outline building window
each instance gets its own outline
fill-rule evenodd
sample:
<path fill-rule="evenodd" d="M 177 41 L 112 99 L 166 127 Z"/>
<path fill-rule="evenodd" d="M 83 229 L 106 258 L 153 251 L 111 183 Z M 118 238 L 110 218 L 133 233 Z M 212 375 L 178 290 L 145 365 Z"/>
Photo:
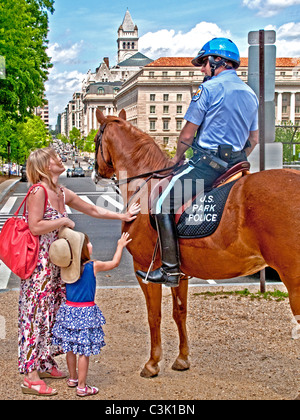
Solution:
<path fill-rule="evenodd" d="M 182 94 L 177 94 L 177 102 L 182 102 Z"/>
<path fill-rule="evenodd" d="M 162 73 L 162 77 L 167 77 L 168 76 L 168 72 L 167 71 L 163 71 Z"/>
<path fill-rule="evenodd" d="M 295 109 L 295 113 L 298 114 L 300 113 L 300 107 L 298 106 L 296 106 Z"/>
<path fill-rule="evenodd" d="M 282 96 L 282 100 L 283 102 L 287 102 L 288 100 L 288 95 L 287 94 L 283 94 Z"/>
<path fill-rule="evenodd" d="M 127 49 L 130 49 L 130 42 L 127 42 Z"/>
<path fill-rule="evenodd" d="M 154 78 L 154 72 L 150 71 L 149 74 L 149 78 Z"/>
<path fill-rule="evenodd" d="M 246 71 L 242 71 L 241 74 L 241 76 L 247 76 L 247 72 Z"/>
<path fill-rule="evenodd" d="M 123 42 L 123 49 L 126 49 L 126 42 Z"/>
<path fill-rule="evenodd" d="M 152 131 L 156 130 L 156 121 L 152 120 L 150 120 L 150 131 Z"/>
<path fill-rule="evenodd" d="M 150 94 L 150 101 L 155 101 L 156 95 L 154 94 Z"/>
<path fill-rule="evenodd" d="M 169 101 L 169 94 L 164 94 L 163 97 L 163 101 L 165 102 Z"/>
<path fill-rule="evenodd" d="M 163 145 L 166 146 L 168 145 L 169 141 L 169 137 L 163 137 Z"/>
<path fill-rule="evenodd" d="M 98 90 L 98 94 L 100 95 L 104 95 L 104 88 L 103 87 L 99 87 Z"/>
<path fill-rule="evenodd" d="M 194 76 L 194 72 L 192 71 L 190 71 L 189 74 L 190 77 L 193 77 Z"/>
<path fill-rule="evenodd" d="M 181 72 L 180 71 L 176 71 L 175 75 L 176 77 L 180 77 L 181 76 Z"/>
<path fill-rule="evenodd" d="M 282 71 L 281 73 L 280 71 L 280 76 L 283 76 L 283 78 L 286 74 L 286 72 Z"/>
<path fill-rule="evenodd" d="M 286 114 L 287 112 L 287 106 L 283 106 L 282 109 L 282 113 Z"/>
<path fill-rule="evenodd" d="M 182 106 L 180 105 L 178 106 L 177 107 L 177 114 L 182 114 Z"/>
<path fill-rule="evenodd" d="M 177 131 L 181 131 L 182 127 L 182 120 L 177 120 L 176 125 L 176 127 Z"/>
<path fill-rule="evenodd" d="M 156 107 L 152 105 L 150 107 L 150 114 L 155 114 L 156 112 Z"/>
<path fill-rule="evenodd" d="M 168 129 L 169 131 L 169 121 L 167 120 L 163 120 L 163 130 L 167 131 Z"/>
<path fill-rule="evenodd" d="M 163 113 L 165 114 L 169 114 L 169 106 L 165 106 L 167 105 L 163 106 Z"/>
<path fill-rule="evenodd" d="M 136 48 L 135 47 L 135 43 L 133 41 L 132 43 L 132 49 Z"/>

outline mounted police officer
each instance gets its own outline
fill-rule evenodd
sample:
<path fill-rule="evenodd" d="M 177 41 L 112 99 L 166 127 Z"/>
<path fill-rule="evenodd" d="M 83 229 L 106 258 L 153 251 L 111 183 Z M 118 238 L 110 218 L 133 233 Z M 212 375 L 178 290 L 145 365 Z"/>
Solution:
<path fill-rule="evenodd" d="M 232 41 L 226 38 L 215 38 L 205 44 L 198 54 L 192 61 L 194 65 L 200 67 L 205 76 L 203 83 L 193 98 L 185 116 L 186 123 L 179 136 L 176 155 L 173 159 L 174 164 L 180 162 L 184 157 L 185 152 L 191 145 L 194 150 L 194 155 L 189 162 L 181 167 L 156 203 L 155 217 L 160 244 L 162 267 L 149 273 L 147 278 L 149 282 L 175 287 L 179 285 L 180 271 L 179 250 L 174 215 L 186 200 L 199 191 L 199 184 L 203 190 L 209 190 L 217 178 L 237 163 L 245 161 L 258 142 L 258 101 L 254 92 L 237 75 L 236 70 L 240 64 L 240 57 L 238 49 Z M 183 186 L 188 179 L 193 185 L 188 191 L 189 197 L 186 197 L 187 191 L 183 191 Z M 146 273 L 138 270 L 137 275 L 142 278 L 146 279 Z"/>

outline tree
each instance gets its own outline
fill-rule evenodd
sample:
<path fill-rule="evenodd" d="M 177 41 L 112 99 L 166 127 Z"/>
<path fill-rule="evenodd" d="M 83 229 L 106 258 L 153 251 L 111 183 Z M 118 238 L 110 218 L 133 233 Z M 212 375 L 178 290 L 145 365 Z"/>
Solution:
<path fill-rule="evenodd" d="M 53 12 L 53 1 L 49 0 L 44 1 L 40 0 L 0 0 L 0 55 L 4 56 L 6 63 L 6 77 L 0 80 L 0 105 L 3 111 L 11 118 L 17 121 L 23 120 L 32 113 L 34 108 L 44 104 L 44 84 L 48 76 L 48 70 L 52 66 L 46 52 L 47 47 L 48 23 L 47 9 Z"/>
<path fill-rule="evenodd" d="M 292 122 L 285 122 L 280 126 L 276 126 L 275 137 L 275 141 L 283 143 L 283 163 L 287 163 L 291 162 L 295 160 L 300 160 L 300 127 L 297 125 L 293 125 Z"/>
<path fill-rule="evenodd" d="M 95 144 L 94 140 L 96 135 L 98 131 L 99 130 L 91 130 L 86 139 L 84 146 L 84 150 L 85 152 L 94 153 L 95 151 Z"/>
<path fill-rule="evenodd" d="M 47 79 L 49 70 L 51 66 L 50 59 L 47 55 L 48 16 L 47 11 L 54 13 L 54 0 L 0 0 L 0 54 L 5 60 L 5 71 L 0 78 L 0 155 L 7 159 L 8 142 L 11 146 L 11 159 L 18 158 L 18 153 L 26 154 L 30 148 L 39 147 L 40 142 L 34 147 L 31 140 L 27 137 L 30 147 L 25 147 L 22 141 L 23 136 L 18 135 L 22 129 L 19 123 L 37 126 L 37 120 L 29 121 L 27 117 L 32 117 L 34 108 L 44 104 L 44 83 Z"/>
<path fill-rule="evenodd" d="M 30 152 L 36 148 L 41 148 L 45 147 L 49 145 L 50 137 L 46 127 L 44 123 L 39 116 L 34 116 L 33 118 L 29 118 L 26 122 L 18 124 L 16 131 L 16 141 L 14 147 L 12 147 L 12 160 L 19 162 L 24 162 L 28 156 Z"/>
<path fill-rule="evenodd" d="M 75 144 L 75 146 L 79 148 L 80 146 L 81 135 L 80 130 L 75 127 L 73 127 L 71 131 L 69 133 L 69 139 L 71 144 Z"/>

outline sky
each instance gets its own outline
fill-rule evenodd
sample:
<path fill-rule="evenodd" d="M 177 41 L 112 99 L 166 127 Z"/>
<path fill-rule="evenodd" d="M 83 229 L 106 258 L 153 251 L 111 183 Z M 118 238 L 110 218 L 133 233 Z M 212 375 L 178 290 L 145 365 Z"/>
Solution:
<path fill-rule="evenodd" d="M 248 32 L 263 29 L 276 31 L 277 57 L 300 57 L 300 0 L 215 0 L 211 1 L 195 0 L 153 0 L 149 1 L 137 0 L 114 0 L 110 2 L 98 0 L 55 0 L 55 13 L 49 16 L 48 54 L 52 59 L 53 64 L 46 87 L 46 95 L 49 101 L 50 125 L 55 125 L 58 113 L 63 112 L 67 104 L 72 98 L 73 92 L 81 90 L 81 82 L 90 68 L 93 73 L 106 56 L 110 58 L 110 66 L 117 64 L 117 31 L 123 21 L 127 8 L 139 30 L 139 51 L 152 59 L 167 56 L 195 56 L 206 42 L 215 37 L 228 37 L 239 47 L 241 57 L 248 57 Z"/>

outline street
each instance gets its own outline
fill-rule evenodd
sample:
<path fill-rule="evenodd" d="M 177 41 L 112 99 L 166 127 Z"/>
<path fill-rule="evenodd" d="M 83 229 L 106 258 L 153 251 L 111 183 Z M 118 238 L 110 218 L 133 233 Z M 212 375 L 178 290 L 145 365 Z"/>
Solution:
<path fill-rule="evenodd" d="M 117 221 L 95 219 L 80 213 L 67 207 L 68 216 L 75 222 L 75 230 L 81 231 L 87 233 L 93 246 L 93 259 L 106 260 L 112 259 L 119 238 L 121 234 L 121 222 Z M 120 211 L 122 207 L 122 200 L 110 187 L 104 188 L 95 185 L 90 177 L 78 178 L 67 178 L 64 173 L 60 179 L 62 185 L 72 190 L 82 198 L 82 199 L 113 211 Z M 122 259 L 119 267 L 112 271 L 97 274 L 97 287 L 134 287 L 138 285 L 133 268 L 132 258 L 126 248 L 123 253 Z M 10 192 L 5 201 L 1 203 L 0 210 L 0 230 L 4 223 L 17 209 L 25 195 L 28 188 L 28 184 L 24 182 L 18 182 Z M 213 280 L 205 280 L 193 278 L 189 280 L 190 285 L 208 285 L 240 283 L 244 284 L 259 283 L 259 276 L 254 277 L 252 276 L 217 281 Z M 15 289 L 19 287 L 19 278 L 12 273 L 0 263 L 0 289 Z"/>

